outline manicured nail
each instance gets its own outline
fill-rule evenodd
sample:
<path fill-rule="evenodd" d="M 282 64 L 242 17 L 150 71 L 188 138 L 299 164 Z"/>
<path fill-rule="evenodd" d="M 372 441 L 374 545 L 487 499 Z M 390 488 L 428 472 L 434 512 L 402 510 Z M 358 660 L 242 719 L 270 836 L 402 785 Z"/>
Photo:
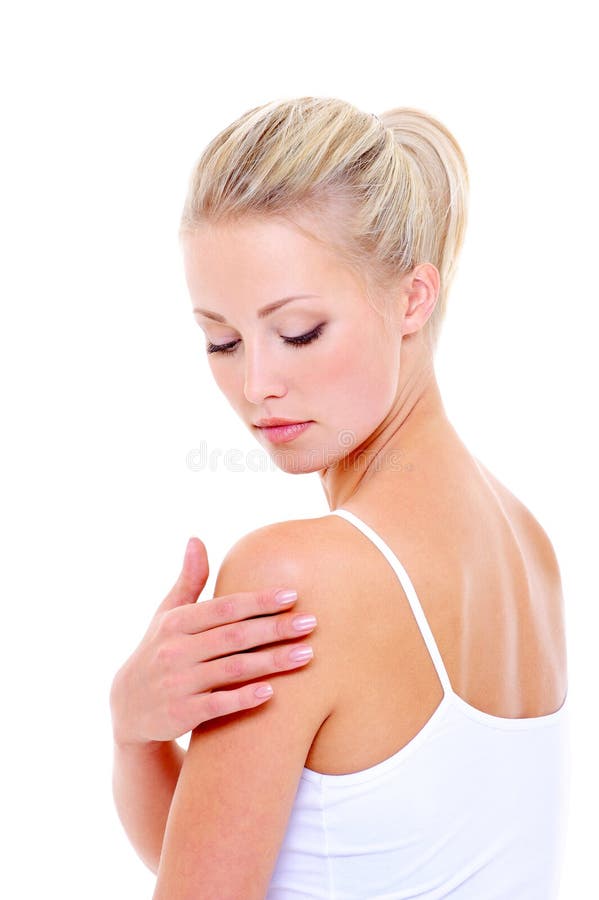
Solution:
<path fill-rule="evenodd" d="M 275 595 L 276 602 L 280 605 L 284 605 L 296 600 L 298 595 L 296 591 L 292 590 L 279 590 Z"/>
<path fill-rule="evenodd" d="M 312 629 L 316 624 L 316 617 L 312 615 L 303 615 L 294 617 L 293 622 L 293 628 L 299 631 L 304 631 Z"/>
<path fill-rule="evenodd" d="M 269 685 L 263 685 L 257 688 L 256 688 L 254 692 L 257 697 L 262 698 L 270 697 L 273 693 L 273 688 Z"/>
<path fill-rule="evenodd" d="M 301 661 L 305 661 L 313 657 L 313 651 L 312 647 L 308 646 L 303 646 L 295 648 L 290 652 L 289 657 L 292 660 L 297 662 Z"/>

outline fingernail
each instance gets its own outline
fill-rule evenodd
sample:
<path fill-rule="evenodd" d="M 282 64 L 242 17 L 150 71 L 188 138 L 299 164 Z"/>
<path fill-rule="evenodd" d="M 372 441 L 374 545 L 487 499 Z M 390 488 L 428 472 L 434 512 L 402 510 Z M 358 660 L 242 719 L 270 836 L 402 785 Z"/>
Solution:
<path fill-rule="evenodd" d="M 276 602 L 280 605 L 286 604 L 296 600 L 298 595 L 296 591 L 292 590 L 280 590 L 276 592 L 275 597 Z"/>
<path fill-rule="evenodd" d="M 298 647 L 292 650 L 289 655 L 290 659 L 294 661 L 305 661 L 313 657 L 313 649 L 309 646 L 304 647 Z"/>
<path fill-rule="evenodd" d="M 301 631 L 309 630 L 315 626 L 317 621 L 315 616 L 311 615 L 304 615 L 302 616 L 296 616 L 293 620 L 293 626 L 296 630 Z"/>
<path fill-rule="evenodd" d="M 263 698 L 270 697 L 273 693 L 273 688 L 269 685 L 263 685 L 257 688 L 256 688 L 254 692 L 256 697 Z"/>

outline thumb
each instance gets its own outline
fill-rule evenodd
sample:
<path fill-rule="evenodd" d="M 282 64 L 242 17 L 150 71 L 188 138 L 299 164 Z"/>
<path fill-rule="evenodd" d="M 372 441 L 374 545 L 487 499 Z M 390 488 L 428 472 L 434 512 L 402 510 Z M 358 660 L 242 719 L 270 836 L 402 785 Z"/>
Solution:
<path fill-rule="evenodd" d="M 188 603 L 195 602 L 207 582 L 209 574 L 209 568 L 206 547 L 198 537 L 191 537 L 188 542 L 185 553 L 181 572 L 175 584 L 160 605 L 159 611 L 164 611 Z"/>

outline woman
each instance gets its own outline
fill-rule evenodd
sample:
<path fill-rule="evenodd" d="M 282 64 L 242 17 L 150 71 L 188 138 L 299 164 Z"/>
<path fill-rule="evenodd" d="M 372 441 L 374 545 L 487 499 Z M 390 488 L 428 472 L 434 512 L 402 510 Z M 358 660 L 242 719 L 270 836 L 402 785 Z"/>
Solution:
<path fill-rule="evenodd" d="M 318 472 L 332 514 L 270 525 L 243 537 L 228 553 L 217 576 L 215 595 L 258 589 L 265 584 L 293 584 L 299 591 L 296 612 L 313 611 L 319 624 L 309 639 L 315 654 L 311 664 L 270 677 L 275 694 L 267 703 L 195 727 L 174 791 L 163 842 L 154 900 L 204 898 L 453 898 L 546 900 L 557 895 L 568 777 L 567 660 L 559 568 L 548 536 L 525 506 L 468 451 L 445 413 L 434 370 L 434 354 L 466 224 L 468 177 L 461 149 L 443 124 L 415 109 L 395 109 L 378 118 L 337 99 L 304 97 L 253 108 L 212 139 L 194 169 L 182 218 L 181 243 L 194 316 L 204 332 L 211 372 L 230 405 L 284 472 Z"/>

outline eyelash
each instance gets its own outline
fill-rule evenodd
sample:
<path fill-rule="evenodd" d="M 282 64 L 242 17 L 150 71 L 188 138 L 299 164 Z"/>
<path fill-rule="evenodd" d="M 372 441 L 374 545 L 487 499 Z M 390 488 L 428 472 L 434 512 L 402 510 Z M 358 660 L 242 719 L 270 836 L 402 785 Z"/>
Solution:
<path fill-rule="evenodd" d="M 306 334 L 293 338 L 283 338 L 284 342 L 296 348 L 308 345 L 319 338 L 325 325 L 321 324 L 312 331 Z M 234 353 L 237 347 L 238 341 L 234 341 L 223 345 L 217 345 L 207 342 L 207 353 L 221 353 L 228 355 Z"/>

